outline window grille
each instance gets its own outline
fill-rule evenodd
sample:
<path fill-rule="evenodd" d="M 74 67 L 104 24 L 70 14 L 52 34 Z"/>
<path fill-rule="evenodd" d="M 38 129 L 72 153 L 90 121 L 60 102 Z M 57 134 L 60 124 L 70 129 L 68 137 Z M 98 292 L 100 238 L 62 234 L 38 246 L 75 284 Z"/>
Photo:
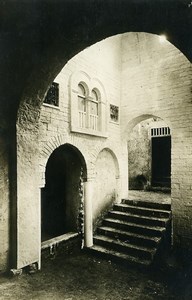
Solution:
<path fill-rule="evenodd" d="M 166 136 L 170 136 L 171 132 L 170 134 L 170 128 L 168 127 L 163 127 L 159 128 L 151 128 L 151 137 L 157 137 Z"/>
<path fill-rule="evenodd" d="M 114 105 L 111 105 L 110 103 L 110 117 L 111 121 L 116 122 L 120 121 L 119 120 L 119 107 Z"/>
<path fill-rule="evenodd" d="M 59 84 L 55 82 L 53 82 L 48 91 L 46 96 L 44 100 L 44 103 L 55 106 L 59 106 Z"/>

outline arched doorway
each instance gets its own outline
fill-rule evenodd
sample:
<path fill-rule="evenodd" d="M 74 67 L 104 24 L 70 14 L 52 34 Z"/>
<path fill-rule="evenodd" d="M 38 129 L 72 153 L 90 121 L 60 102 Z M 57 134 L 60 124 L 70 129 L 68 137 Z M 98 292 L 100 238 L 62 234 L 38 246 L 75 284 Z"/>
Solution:
<path fill-rule="evenodd" d="M 163 192 L 169 194 L 171 191 L 171 131 L 168 125 L 161 119 L 155 116 L 147 117 L 145 118 L 141 118 L 137 120 L 137 124 L 134 124 L 130 132 L 128 140 L 128 152 L 129 186 L 129 195 L 131 191 L 148 191 Z M 140 196 L 145 194 L 139 193 Z"/>
<path fill-rule="evenodd" d="M 79 191 L 80 180 L 86 180 L 86 165 L 83 157 L 79 150 L 70 144 L 66 144 L 57 148 L 51 155 L 48 160 L 45 173 L 46 181 L 45 186 L 42 190 L 41 201 L 41 221 L 42 241 L 71 232 L 78 232 L 79 227 L 78 220 L 79 213 L 81 202 L 81 195 Z"/>
<path fill-rule="evenodd" d="M 165 125 L 161 126 L 163 127 L 157 127 L 151 128 L 150 141 L 151 139 L 151 186 L 154 188 L 171 188 L 171 135 L 170 128 Z"/>

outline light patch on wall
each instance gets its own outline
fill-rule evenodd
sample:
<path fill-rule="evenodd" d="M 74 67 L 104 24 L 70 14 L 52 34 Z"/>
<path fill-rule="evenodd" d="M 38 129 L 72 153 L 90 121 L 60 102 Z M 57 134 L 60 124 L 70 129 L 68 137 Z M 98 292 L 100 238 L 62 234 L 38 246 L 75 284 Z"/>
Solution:
<path fill-rule="evenodd" d="M 159 39 L 160 43 L 163 43 L 168 40 L 167 39 L 166 35 L 163 34 L 159 36 Z"/>

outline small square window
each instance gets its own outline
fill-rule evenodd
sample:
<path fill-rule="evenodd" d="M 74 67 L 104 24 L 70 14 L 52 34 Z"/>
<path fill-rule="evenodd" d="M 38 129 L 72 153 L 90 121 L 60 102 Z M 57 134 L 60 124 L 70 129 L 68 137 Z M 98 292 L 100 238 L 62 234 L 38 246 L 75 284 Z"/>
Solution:
<path fill-rule="evenodd" d="M 116 122 L 120 121 L 119 120 L 119 107 L 114 105 L 111 105 L 110 103 L 110 117 L 111 121 Z"/>
<path fill-rule="evenodd" d="M 59 84 L 55 82 L 53 82 L 48 91 L 46 96 L 44 100 L 44 103 L 55 106 L 59 106 Z"/>

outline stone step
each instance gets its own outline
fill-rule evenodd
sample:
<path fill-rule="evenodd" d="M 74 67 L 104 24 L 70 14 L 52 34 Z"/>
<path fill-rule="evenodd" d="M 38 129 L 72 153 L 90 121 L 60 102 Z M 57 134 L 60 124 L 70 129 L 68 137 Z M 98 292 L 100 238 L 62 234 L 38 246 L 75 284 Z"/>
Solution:
<path fill-rule="evenodd" d="M 109 227 L 111 227 L 122 230 L 127 231 L 138 234 L 142 234 L 155 237 L 161 237 L 162 235 L 165 231 L 165 227 L 154 226 L 150 226 L 138 224 L 132 222 L 128 222 L 116 219 L 110 218 L 105 218 L 103 221 L 103 225 Z"/>
<path fill-rule="evenodd" d="M 140 246 L 133 245 L 129 243 L 123 242 L 104 236 L 100 235 L 96 235 L 98 236 L 94 236 L 94 244 L 100 246 L 104 247 L 104 248 L 116 251 L 136 257 L 138 257 L 144 259 L 152 260 L 156 251 L 156 249 L 154 248 L 148 248 Z"/>
<path fill-rule="evenodd" d="M 148 208 L 152 208 L 156 209 L 165 210 L 171 211 L 171 204 L 165 203 L 161 203 L 139 200 L 134 200 L 122 199 L 122 204 L 127 204 L 132 206 L 136 206 Z"/>
<path fill-rule="evenodd" d="M 127 212 L 132 213 L 138 215 L 144 216 L 148 216 L 162 218 L 170 218 L 171 214 L 171 211 L 166 210 L 162 210 L 153 208 L 149 208 L 137 206 L 134 206 L 126 204 L 115 204 L 113 208 L 115 212 L 116 211 Z"/>
<path fill-rule="evenodd" d="M 135 245 L 137 245 L 149 247 L 157 247 L 160 242 L 160 237 L 153 237 L 145 235 L 141 235 L 134 233 L 126 231 L 116 229 L 111 227 L 106 227 L 102 226 L 97 228 L 97 233 L 103 235 L 119 240 L 125 242 L 129 242 Z"/>
<path fill-rule="evenodd" d="M 133 200 L 128 200 L 124 199 L 121 204 L 115 204 L 112 210 L 108 212 L 108 216 L 103 221 L 102 226 L 97 228 L 97 233 L 94 237 L 94 245 L 91 249 L 96 253 L 101 253 L 109 258 L 112 257 L 117 260 L 123 260 L 135 265 L 136 264 L 140 266 L 144 265 L 148 266 L 159 257 L 163 244 L 167 238 L 167 233 L 170 234 L 168 228 L 171 218 L 171 206 L 166 203 L 157 203 L 145 201 Z"/>
<path fill-rule="evenodd" d="M 130 265 L 136 265 L 139 267 L 147 267 L 151 265 L 151 260 L 141 259 L 137 257 L 126 254 L 116 251 L 102 247 L 97 245 L 93 245 L 89 250 L 90 252 L 90 250 L 97 255 L 104 257 L 107 259 L 110 259 L 115 261 L 120 262 L 126 263 Z"/>
<path fill-rule="evenodd" d="M 109 218 L 112 218 L 125 221 L 134 223 L 143 225 L 156 226 L 165 227 L 168 221 L 168 219 L 166 218 L 156 218 L 147 216 L 135 215 L 130 213 L 117 211 L 109 211 L 108 214 Z"/>

